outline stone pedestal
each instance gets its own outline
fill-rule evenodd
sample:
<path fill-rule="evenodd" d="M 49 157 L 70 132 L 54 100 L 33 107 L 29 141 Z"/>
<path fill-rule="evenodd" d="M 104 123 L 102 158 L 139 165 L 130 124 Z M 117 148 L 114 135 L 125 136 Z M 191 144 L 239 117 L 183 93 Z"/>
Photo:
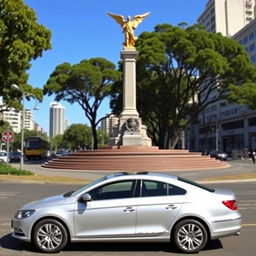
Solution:
<path fill-rule="evenodd" d="M 121 57 L 123 61 L 123 109 L 118 120 L 118 124 L 112 130 L 111 138 L 110 139 L 109 144 L 113 146 L 113 145 L 124 146 L 128 145 L 145 146 L 152 146 L 151 140 L 146 133 L 146 126 L 142 125 L 142 121 L 136 108 L 136 60 L 138 56 L 138 51 L 134 50 L 125 50 L 121 52 Z"/>

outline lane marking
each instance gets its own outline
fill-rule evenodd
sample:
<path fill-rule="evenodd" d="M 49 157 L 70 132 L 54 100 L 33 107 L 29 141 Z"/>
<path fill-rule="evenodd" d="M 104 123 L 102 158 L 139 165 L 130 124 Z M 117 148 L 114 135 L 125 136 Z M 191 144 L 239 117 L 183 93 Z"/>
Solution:
<path fill-rule="evenodd" d="M 256 226 L 256 223 L 248 224 L 250 223 L 246 224 L 242 224 L 242 227 L 252 227 Z"/>

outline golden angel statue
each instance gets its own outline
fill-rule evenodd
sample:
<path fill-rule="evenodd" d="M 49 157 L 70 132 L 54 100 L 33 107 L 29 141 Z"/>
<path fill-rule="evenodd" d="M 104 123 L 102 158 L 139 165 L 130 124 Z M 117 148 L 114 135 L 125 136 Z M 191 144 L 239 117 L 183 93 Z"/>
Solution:
<path fill-rule="evenodd" d="M 150 14 L 150 12 L 147 12 L 147 13 L 139 15 L 136 15 L 132 21 L 130 16 L 127 17 L 127 20 L 125 20 L 123 16 L 115 14 L 109 13 L 107 14 L 110 16 L 114 19 L 115 19 L 118 24 L 123 28 L 123 32 L 125 35 L 125 40 L 123 44 L 125 47 L 126 48 L 135 48 L 135 40 L 137 39 L 134 34 L 134 31 L 138 25 L 138 24 L 142 22 L 142 20 Z"/>

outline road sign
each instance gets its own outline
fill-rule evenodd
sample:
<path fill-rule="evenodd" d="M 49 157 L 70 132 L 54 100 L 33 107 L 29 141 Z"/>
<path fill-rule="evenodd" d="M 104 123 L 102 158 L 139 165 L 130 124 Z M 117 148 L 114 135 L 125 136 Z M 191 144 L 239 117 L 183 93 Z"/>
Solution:
<path fill-rule="evenodd" d="M 12 142 L 14 139 L 14 133 L 11 131 L 4 131 L 2 134 L 2 141 L 8 143 L 8 142 Z"/>

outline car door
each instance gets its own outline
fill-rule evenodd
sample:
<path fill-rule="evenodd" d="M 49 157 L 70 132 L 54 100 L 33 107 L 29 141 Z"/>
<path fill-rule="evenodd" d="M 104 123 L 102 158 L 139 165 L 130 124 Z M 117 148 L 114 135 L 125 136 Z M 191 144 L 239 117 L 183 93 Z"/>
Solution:
<path fill-rule="evenodd" d="M 183 201 L 184 195 L 186 191 L 182 189 L 163 182 L 147 180 L 141 180 L 141 195 L 138 199 L 137 210 L 137 215 L 136 236 L 156 236 L 169 232 L 169 228 L 171 224 L 177 215 L 183 205 Z"/>
<path fill-rule="evenodd" d="M 110 237 L 122 237 L 133 236 L 135 235 L 136 213 L 136 206 L 134 205 L 136 198 L 133 197 L 136 183 L 136 180 L 126 180 L 122 181 L 116 182 L 101 186 L 88 192 L 93 200 L 86 202 L 78 201 L 74 214 L 74 221 L 76 236 L 81 237 L 105 238 Z"/>

